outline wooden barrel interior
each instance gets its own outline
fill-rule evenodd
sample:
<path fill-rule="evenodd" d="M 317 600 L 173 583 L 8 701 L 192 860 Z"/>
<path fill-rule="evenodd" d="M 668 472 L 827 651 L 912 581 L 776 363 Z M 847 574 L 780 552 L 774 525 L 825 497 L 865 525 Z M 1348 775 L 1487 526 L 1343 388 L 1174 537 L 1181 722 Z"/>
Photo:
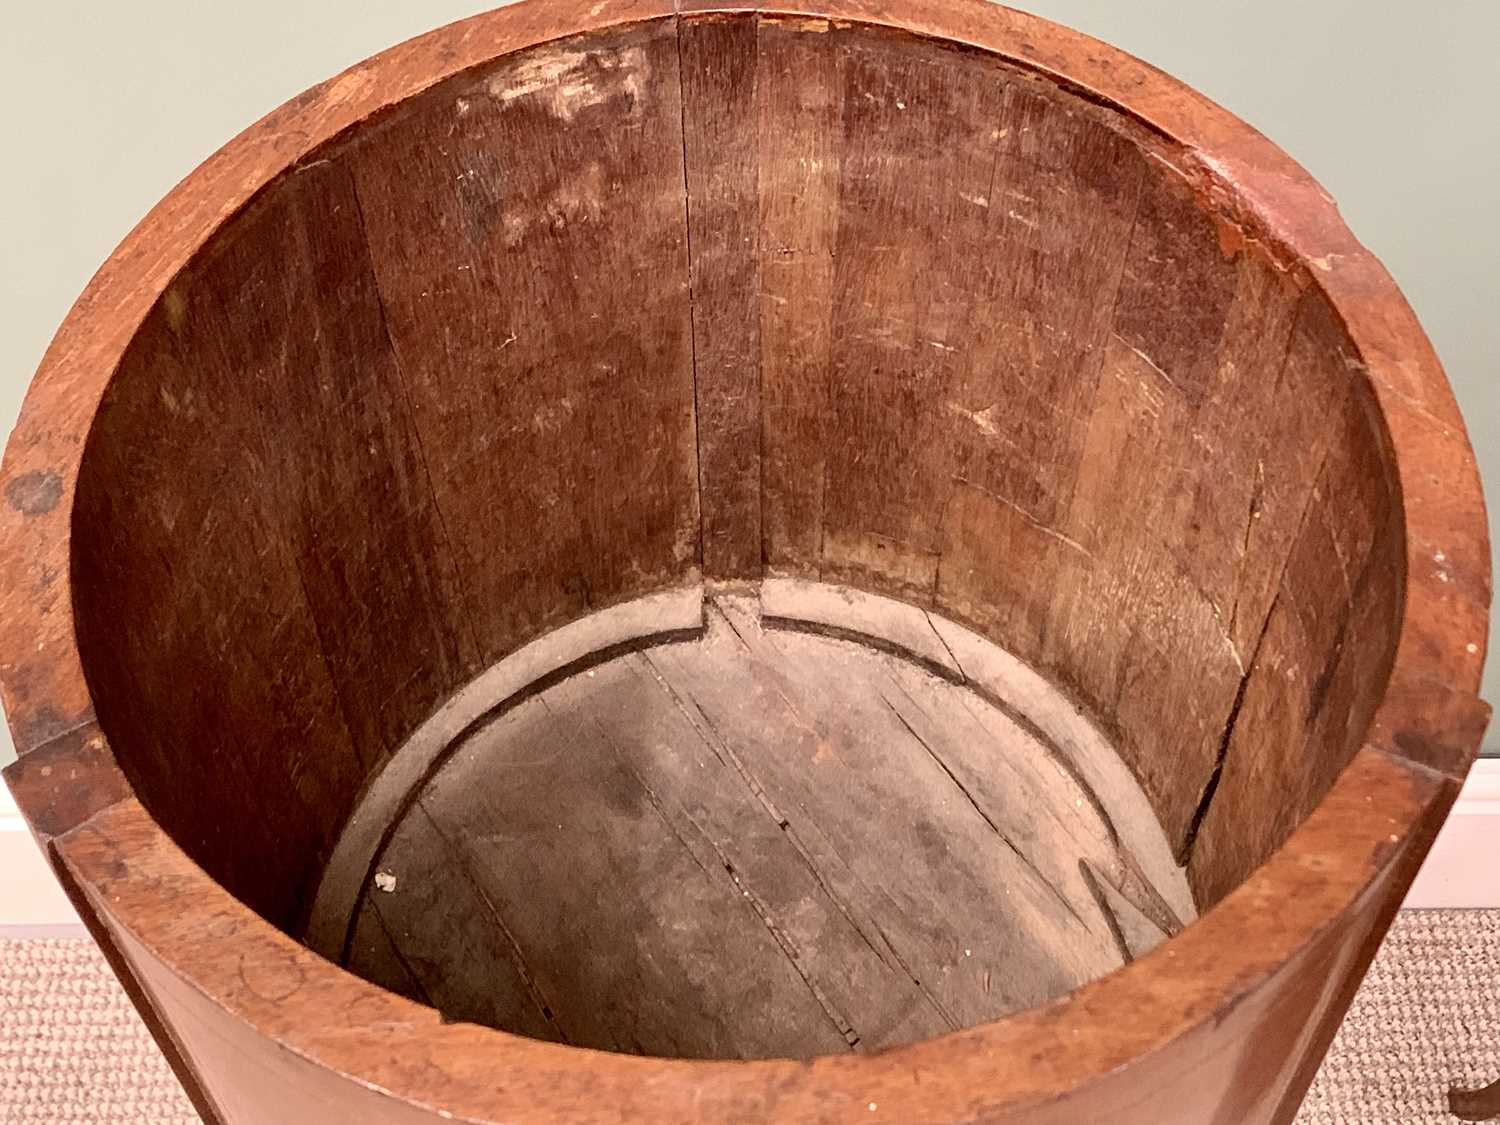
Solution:
<path fill-rule="evenodd" d="M 806 1055 L 907 1041 L 1034 1004 L 1118 965 L 1232 891 L 1305 818 L 1359 745 L 1389 669 L 1403 587 L 1401 518 L 1383 426 L 1315 272 L 1278 258 L 1158 134 L 1043 77 L 978 50 L 879 28 L 751 14 L 634 23 L 510 54 L 378 114 L 269 185 L 176 279 L 133 339 L 97 413 L 76 487 L 72 564 L 78 641 L 101 727 L 149 812 L 210 875 L 269 920 L 374 980 L 427 999 L 450 1015 L 571 1042 L 661 1055 Z M 888 934 L 872 898 L 899 864 L 906 932 Z M 515 662 L 562 635 L 574 646 L 534 676 Z M 710 764 L 745 784 L 699 793 Z M 559 851 L 547 827 L 564 810 L 578 815 Z M 682 955 L 654 976 L 640 970 L 662 948 Z M 863 890 L 816 885 L 843 869 Z M 630 889 L 608 859 L 635 858 Z"/>
<path fill-rule="evenodd" d="M 319 895 L 333 932 L 327 951 L 367 978 L 462 1019 L 576 1045 L 662 1056 L 748 1058 L 881 1049 L 996 1018 L 1059 996 L 1151 949 L 1195 916 L 1191 893 L 1146 799 L 1108 743 L 1043 681 L 969 631 L 907 607 L 820 586 L 772 581 L 759 596 L 724 591 L 708 597 L 698 635 L 629 650 L 549 680 L 471 727 L 393 817 L 375 854 L 331 863 L 356 872 L 363 890 L 355 902 Z"/>

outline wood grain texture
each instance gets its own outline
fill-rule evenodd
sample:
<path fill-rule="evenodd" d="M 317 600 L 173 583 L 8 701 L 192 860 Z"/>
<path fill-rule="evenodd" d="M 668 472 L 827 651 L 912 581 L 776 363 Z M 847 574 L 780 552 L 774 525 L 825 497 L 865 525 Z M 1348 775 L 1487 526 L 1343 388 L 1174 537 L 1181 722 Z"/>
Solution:
<path fill-rule="evenodd" d="M 340 167 L 324 163 L 299 174 L 170 289 L 123 363 L 100 414 L 131 436 L 126 448 L 101 435 L 77 502 L 91 530 L 80 546 L 79 567 L 99 577 L 78 600 L 79 634 L 111 654 L 92 673 L 116 734 L 158 741 L 146 731 L 152 716 L 199 741 L 195 760 L 202 782 L 227 768 L 247 795 L 230 815 L 189 802 L 156 813 L 226 862 L 237 862 L 214 840 L 261 839 L 270 856 L 222 876 L 258 906 L 289 922 L 347 807 L 351 783 L 394 748 L 433 704 L 477 671 L 475 645 L 456 593 L 448 534 L 435 507 L 375 289 L 352 182 Z M 126 766 L 148 792 L 168 783 L 180 751 L 159 741 L 155 750 Z M 121 642 L 111 590 L 126 597 L 135 626 Z M 120 540 L 129 540 L 155 582 L 120 557 Z M 239 684 L 233 665 L 241 657 L 264 673 Z M 195 608 L 228 602 L 208 623 L 195 620 Z M 186 693 L 172 667 L 194 669 L 194 689 Z M 409 644 L 407 660 L 391 660 L 392 636 Z M 149 679 L 147 652 L 157 652 L 163 677 Z M 275 808 L 260 799 L 290 789 L 291 799 Z M 272 760 L 276 745 L 302 745 L 297 754 Z M 166 544 L 192 533 L 187 551 L 173 552 Z"/>
<path fill-rule="evenodd" d="M 954 426 L 953 503 L 999 507 L 999 521 L 1022 519 L 1043 532 L 1061 533 L 1083 454 L 1085 419 L 1100 378 L 1101 356 L 1117 301 L 1126 251 L 1137 223 L 1144 171 L 1142 155 L 1126 137 L 1069 109 L 1042 90 L 1010 78 L 995 125 L 993 172 L 989 189 L 976 200 L 985 219 L 980 245 L 989 266 L 980 309 L 966 332 L 965 365 L 946 405 Z M 938 597 L 964 598 L 977 545 L 961 533 L 949 532 Z M 1019 620 L 1014 630 L 1019 639 L 1029 635 Z M 1012 599 L 994 598 L 998 612 Z"/>
<path fill-rule="evenodd" d="M 796 193 L 798 230 L 762 200 L 762 261 L 766 556 L 780 572 L 844 577 L 956 613 L 1057 677 L 1116 735 L 1185 858 L 1215 777 L 1226 729 L 1286 555 L 1311 469 L 1276 455 L 1281 385 L 1300 290 L 1201 208 L 1192 182 L 1143 155 L 1141 137 L 982 57 L 910 49 L 895 40 L 794 22 L 761 24 L 756 54 L 762 182 Z M 825 41 L 812 84 L 778 96 L 775 61 L 793 40 Z M 1312 376 L 1348 382 L 1337 358 Z M 1193 691 L 1185 692 L 1173 669 L 1197 668 Z M 795 303 L 776 289 L 782 274 L 798 281 Z M 1316 406 L 1306 424 L 1329 424 Z M 782 394 L 784 364 L 796 381 Z"/>
<path fill-rule="evenodd" d="M 375 771 L 358 795 L 319 878 L 301 937 L 310 947 L 332 959 L 340 959 L 350 939 L 350 925 L 361 890 L 370 877 L 377 852 L 421 783 L 452 749 L 482 725 L 486 716 L 540 690 L 551 682 L 635 648 L 696 636 L 703 628 L 703 587 L 696 584 L 666 590 L 601 610 L 537 637 L 485 670 L 440 704 Z"/>
<path fill-rule="evenodd" d="M 1366 450 L 1372 417 L 1365 396 L 1348 397 L 1312 491 L 1227 732 L 1222 772 L 1198 833 L 1191 864 L 1196 891 L 1202 901 L 1218 901 L 1303 819 L 1356 749 L 1375 705 L 1360 685 L 1383 682 L 1390 666 L 1399 565 L 1388 487 L 1382 467 Z"/>
<path fill-rule="evenodd" d="M 989 192 L 1003 87 L 987 58 L 876 38 L 872 43 L 846 39 L 838 235 L 834 248 L 832 335 L 836 342 L 830 365 L 821 568 L 825 574 L 894 594 L 930 600 L 942 546 L 940 524 L 948 483 L 942 471 L 953 422 L 943 397 L 966 341 L 987 262 L 978 244 L 988 209 L 977 202 Z"/>
<path fill-rule="evenodd" d="M 758 21 L 756 43 L 756 102 L 753 126 L 758 141 L 759 321 L 761 352 L 763 495 L 762 554 L 770 573 L 818 577 L 821 561 L 827 442 L 832 435 L 827 409 L 831 355 L 834 256 L 839 222 L 838 187 L 841 177 L 844 55 L 827 47 L 827 23 L 804 26 Z"/>
<path fill-rule="evenodd" d="M 23 762 L 6 773 L 202 1103 L 227 1120 L 865 1120 L 872 1111 L 903 1121 L 1289 1121 L 1377 940 L 1472 759 L 1490 712 L 1477 695 L 1490 599 L 1489 548 L 1474 458 L 1440 364 L 1400 292 L 1307 173 L 1245 124 L 1143 63 L 1034 17 L 975 0 L 763 0 L 749 9 L 717 0 L 605 0 L 586 7 L 518 4 L 402 45 L 298 97 L 232 142 L 157 206 L 93 279 L 47 351 L 0 470 L 0 689 Z M 584 612 L 759 559 L 780 578 L 837 574 L 943 614 L 1012 650 L 1121 749 L 1212 911 L 1160 948 L 1053 1004 L 881 1054 L 728 1064 L 623 1058 L 457 1024 L 334 969 L 267 923 L 296 926 L 328 846 L 383 754 L 458 680 Z M 704 415 L 743 436 L 751 363 L 759 383 L 760 549 L 753 551 L 752 439 L 702 442 Z M 917 206 L 911 152 L 927 150 L 949 175 Z M 976 183 L 991 168 L 983 222 L 946 188 Z M 716 368 L 695 386 L 693 348 L 700 338 Z"/>
<path fill-rule="evenodd" d="M 337 1109 L 390 1125 L 437 1121 L 430 1106 L 479 1121 L 669 1122 L 802 1120 L 833 1123 L 867 1111 L 869 1100 L 897 1120 L 930 1123 L 975 1120 L 1050 1125 L 1108 1114 L 1127 1125 L 1208 1120 L 1288 1123 L 1261 1082 L 1280 1042 L 1287 1058 L 1299 1034 L 1337 996 L 1328 974 L 1346 945 L 1362 946 L 1371 912 L 1393 909 L 1453 795 L 1453 787 L 1376 751 L 1363 751 L 1278 856 L 1214 910 L 1164 948 L 1054 1004 L 958 1034 L 874 1055 L 844 1054 L 809 1065 L 788 1059 L 749 1064 L 640 1059 L 592 1052 L 585 1067 L 574 1049 L 441 1021 L 435 1012 L 351 977 L 244 910 L 203 874 L 128 800 L 57 844 L 59 852 L 165 1014 L 192 1045 L 193 1059 L 232 1121 L 271 1122 Z M 1288 920 L 1331 915 L 1312 943 L 1289 931 Z M 193 912 L 163 906 L 167 901 L 198 903 Z"/>
<path fill-rule="evenodd" d="M 471 736 L 417 796 L 374 862 L 349 967 L 398 991 L 425 996 L 447 1015 L 572 1044 L 669 1057 L 751 1058 L 878 1050 L 981 1022 L 1062 994 L 1159 945 L 1193 911 L 1182 876 L 1168 864 L 1160 888 L 1131 878 L 1143 868 L 1159 871 L 1171 851 L 1154 820 L 1115 823 L 1104 810 L 1134 799 L 1123 769 L 1110 793 L 1092 792 L 1065 751 L 975 694 L 913 660 L 867 606 L 838 620 L 824 595 L 819 622 L 798 621 L 797 631 L 768 631 L 753 598 L 723 595 L 711 602 L 701 640 L 624 655 L 548 687 Z M 781 613 L 796 612 L 795 599 L 779 596 Z M 890 652 L 845 637 L 870 637 Z"/>
<path fill-rule="evenodd" d="M 616 33 L 606 42 L 567 39 L 516 55 L 430 95 L 340 157 L 352 168 L 385 313 L 438 504 L 455 535 L 460 585 L 486 664 L 543 629 L 679 578 L 699 557 L 691 327 L 677 34 L 671 23 L 654 22 Z M 612 490 L 626 481 L 631 500 L 625 507 Z"/>
<path fill-rule="evenodd" d="M 268 470 L 282 485 L 274 500 L 287 515 L 288 535 L 298 555 L 298 573 L 351 737 L 367 767 L 392 751 L 430 707 L 435 696 L 470 678 L 478 669 L 477 647 L 457 586 L 450 533 L 435 503 L 424 458 L 407 405 L 407 390 L 391 343 L 366 244 L 359 202 L 348 169 L 332 162 L 309 167 L 297 175 L 298 207 L 293 227 L 283 232 L 305 264 L 304 288 L 287 293 L 287 343 L 308 353 L 286 355 L 266 411 Z M 392 637 L 422 655 L 395 662 L 388 655 Z"/>
<path fill-rule="evenodd" d="M 311 181 L 274 196 L 177 283 L 139 332 L 99 410 L 101 419 L 76 499 L 79 520 L 77 624 L 81 644 L 101 650 L 90 676 L 109 730 L 136 751 L 121 764 L 138 789 L 153 796 L 179 786 L 189 793 L 220 781 L 243 794 L 234 811 L 195 800 L 153 800 L 155 814 L 208 857 L 225 884 L 284 925 L 294 921 L 302 890 L 325 858 L 345 803 L 379 748 L 356 742 L 308 598 L 298 524 L 318 517 L 295 502 L 282 450 L 317 443 L 322 416 L 298 412 L 307 428 L 286 432 L 280 401 L 293 371 L 320 382 L 347 380 L 349 372 L 323 366 L 315 354 L 290 355 L 314 343 L 293 322 L 321 299 L 307 257 L 266 254 L 266 246 L 297 245 L 302 200 L 320 189 Z M 197 743 L 194 754 L 181 753 L 183 735 Z M 388 473 L 390 464 L 370 458 L 372 470 Z M 367 531 L 378 547 L 379 525 Z"/>
<path fill-rule="evenodd" d="M 708 578 L 755 578 L 761 574 L 762 528 L 762 417 L 759 305 L 759 143 L 754 126 L 757 88 L 757 24 L 745 19 L 683 21 L 679 24 L 684 148 L 691 272 L 693 355 L 703 568 Z"/>

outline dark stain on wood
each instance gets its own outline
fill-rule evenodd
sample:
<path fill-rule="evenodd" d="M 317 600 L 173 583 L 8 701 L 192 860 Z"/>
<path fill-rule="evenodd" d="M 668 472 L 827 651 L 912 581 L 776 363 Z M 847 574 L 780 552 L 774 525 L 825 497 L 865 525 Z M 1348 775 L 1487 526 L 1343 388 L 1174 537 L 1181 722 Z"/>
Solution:
<path fill-rule="evenodd" d="M 23 474 L 11 480 L 6 486 L 6 496 L 12 507 L 28 517 L 51 512 L 63 495 L 63 483 L 61 477 L 54 471 L 42 470 Z"/>

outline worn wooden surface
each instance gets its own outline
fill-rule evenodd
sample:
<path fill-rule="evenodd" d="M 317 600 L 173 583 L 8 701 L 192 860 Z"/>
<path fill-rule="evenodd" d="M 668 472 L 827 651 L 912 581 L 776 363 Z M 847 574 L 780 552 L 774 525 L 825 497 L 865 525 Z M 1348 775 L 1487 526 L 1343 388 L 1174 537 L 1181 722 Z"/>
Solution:
<path fill-rule="evenodd" d="M 76 617 L 80 644 L 100 652 L 91 669 L 100 718 L 115 740 L 138 747 L 121 765 L 164 825 L 201 852 L 218 852 L 221 878 L 254 907 L 281 921 L 296 918 L 303 884 L 325 861 L 338 825 L 331 817 L 391 743 L 388 739 L 477 670 L 458 646 L 430 492 L 410 451 L 400 389 L 376 307 L 358 300 L 374 293 L 345 170 L 323 165 L 247 214 L 240 234 L 213 248 L 179 277 L 138 334 L 99 409 L 98 433 L 79 483 Z M 410 635 L 428 656 L 418 671 L 381 658 L 392 635 Z M 164 795 L 213 787 L 216 778 L 244 795 L 236 809 Z M 196 752 L 182 756 L 182 737 L 193 739 Z"/>
<path fill-rule="evenodd" d="M 1158 890 L 1130 878 L 1143 867 L 1159 869 L 1171 852 L 1154 821 L 1129 825 L 1124 836 L 1104 811 L 1131 795 L 1091 791 L 1066 753 L 974 692 L 908 658 L 840 637 L 765 628 L 756 598 L 723 594 L 710 603 L 702 639 L 639 651 L 578 673 L 519 704 L 470 737 L 418 794 L 372 866 L 347 964 L 365 977 L 436 1005 L 445 1015 L 577 1045 L 677 1057 L 801 1056 L 884 1048 L 992 1019 L 1059 996 L 1149 950 L 1194 913 L 1183 875 L 1167 867 Z M 893 632 L 867 617 L 858 624 L 876 639 Z"/>
<path fill-rule="evenodd" d="M 175 281 L 133 341 L 100 416 L 79 498 L 80 642 L 102 654 L 91 670 L 105 723 L 142 749 L 125 766 L 143 792 L 211 785 L 215 773 L 245 796 L 234 810 L 147 799 L 164 826 L 221 857 L 216 873 L 249 903 L 291 926 L 304 921 L 308 894 L 357 789 L 440 698 L 540 630 L 684 576 L 698 559 L 692 385 L 675 33 L 668 26 L 629 31 L 610 54 L 595 58 L 566 43 L 493 67 L 351 143 L 338 159 L 314 161 L 251 210 Z M 199 748 L 174 781 L 164 731 L 191 732 Z M 630 479 L 632 507 L 620 508 L 599 484 Z M 586 85 L 588 95 L 558 103 L 556 86 Z M 179 691 L 178 667 L 197 669 L 190 692 Z M 137 624 L 119 643 L 112 634 L 122 614 Z M 675 435 L 676 440 L 635 442 L 636 432 Z M 198 623 L 186 604 L 218 607 Z M 179 496 L 170 479 L 199 482 Z M 192 528 L 183 552 L 167 545 Z"/>
<path fill-rule="evenodd" d="M 1285 1122 L 1478 744 L 1489 710 L 1476 696 L 1489 609 L 1489 550 L 1472 453 L 1436 357 L 1400 293 L 1309 176 L 1252 129 L 1146 65 L 1041 20 L 975 0 L 765 0 L 752 9 L 709 1 L 605 0 L 584 9 L 526 2 L 409 42 L 293 100 L 212 158 L 148 216 L 92 281 L 46 355 L 0 469 L 0 686 L 22 761 L 6 775 L 217 1113 L 227 1120 L 601 1120 L 806 1119 Z M 555 625 L 701 576 L 755 581 L 765 567 L 778 579 L 839 578 L 957 621 L 953 655 L 980 634 L 1029 666 L 1005 699 L 1060 693 L 1101 737 L 1079 759 L 1102 776 L 1126 762 L 1209 912 L 1164 947 L 1053 1004 L 879 1056 L 721 1066 L 619 1058 L 453 1025 L 342 973 L 285 937 L 303 923 L 330 848 L 379 767 L 456 687 Z"/>
<path fill-rule="evenodd" d="M 430 95 L 330 160 L 351 165 L 388 324 L 430 474 L 433 495 L 454 538 L 464 604 L 488 664 L 549 626 L 681 577 L 699 559 L 692 351 L 677 34 L 669 23 L 653 22 L 615 32 L 603 51 L 592 40 L 562 40 L 490 66 Z M 630 504 L 620 503 L 615 486 L 629 488 Z"/>
<path fill-rule="evenodd" d="M 700 418 L 699 446 L 755 451 L 743 434 L 758 411 L 762 501 L 738 526 L 759 536 L 772 573 L 843 579 L 930 605 L 975 626 L 1056 679 L 1112 732 L 1185 860 L 1212 803 L 1255 652 L 1333 433 L 1364 457 L 1379 457 L 1379 424 L 1340 428 L 1353 380 L 1347 352 L 1308 277 L 1271 260 L 1241 228 L 1202 207 L 1198 185 L 1162 160 L 1153 138 L 988 56 L 858 29 L 793 20 L 758 25 L 706 18 L 684 33 L 696 65 L 729 89 L 704 88 L 702 117 L 689 113 L 688 175 L 719 235 L 697 240 L 717 340 L 761 376 Z M 737 114 L 736 144 L 704 171 L 701 129 L 720 135 Z M 732 319 L 747 278 L 759 279 L 759 322 Z M 699 358 L 700 396 L 723 381 L 718 350 Z M 1395 486 L 1378 473 L 1366 505 L 1390 511 Z M 1225 858 L 1225 869 L 1201 882 L 1220 891 L 1248 869 Z M 711 473 L 715 453 L 703 459 L 703 480 L 737 488 L 743 471 Z M 746 194 L 744 166 L 757 162 L 760 199 Z M 1390 652 L 1375 623 L 1366 652 Z M 1335 770 L 1353 749 L 1344 745 L 1329 758 Z"/>
<path fill-rule="evenodd" d="M 759 292 L 754 264 L 758 250 L 758 132 L 747 124 L 755 119 L 757 28 L 752 20 L 688 23 L 679 29 L 688 244 L 690 249 L 697 449 L 701 511 L 701 560 L 707 578 L 737 578 L 760 573 L 762 542 Z"/>
<path fill-rule="evenodd" d="M 610 31 L 606 50 L 570 37 L 465 73 L 322 151 L 231 223 L 169 288 L 134 338 L 102 404 L 79 485 L 78 624 L 103 722 L 135 747 L 123 765 L 159 818 L 255 908 L 298 928 L 356 795 L 441 697 L 541 633 L 609 604 L 693 579 L 832 578 L 904 598 L 978 630 L 1049 678 L 1099 726 L 1138 778 L 1205 903 L 1219 899 L 1279 844 L 1357 747 L 1395 653 L 1401 528 L 1377 399 L 1359 385 L 1354 345 L 1306 266 L 1287 265 L 1247 232 L 1244 219 L 1205 208 L 1200 186 L 1159 137 L 991 54 L 856 26 L 707 15 Z M 203 747 L 179 774 L 207 787 L 226 760 L 247 798 L 230 810 L 171 800 L 177 750 L 160 742 L 163 731 L 188 732 Z M 1286 780 L 1296 797 L 1263 817 L 1262 794 Z M 178 691 L 175 667 L 204 669 L 191 692 Z M 122 645 L 110 639 L 121 615 L 139 623 Z"/>
<path fill-rule="evenodd" d="M 439 1121 L 431 1106 L 459 1118 L 526 1123 L 594 1122 L 866 1121 L 871 1101 L 888 1120 L 935 1125 L 960 1121 L 1053 1125 L 1109 1119 L 1129 1125 L 1290 1122 L 1300 1093 L 1303 1029 L 1337 1021 L 1339 971 L 1354 954 L 1369 954 L 1452 798 L 1444 782 L 1368 749 L 1341 775 L 1329 797 L 1262 871 L 1214 910 L 1155 952 L 1055 1003 L 956 1034 L 873 1055 L 847 1051 L 809 1065 L 799 1061 L 715 1062 L 644 1059 L 507 1036 L 470 1023 L 443 1023 L 435 1011 L 350 976 L 246 911 L 194 866 L 129 799 L 54 845 L 164 1013 L 189 1045 L 190 1059 L 230 1122 L 310 1120 L 331 1112 L 389 1125 Z M 1319 919 L 1314 939 L 1304 938 L 1307 918 Z"/>
<path fill-rule="evenodd" d="M 604 609 L 546 633 L 491 666 L 436 708 L 382 764 L 359 794 L 324 865 L 300 936 L 311 948 L 335 960 L 341 959 L 348 943 L 351 918 L 378 851 L 425 778 L 458 741 L 466 737 L 487 713 L 537 690 L 553 680 L 635 648 L 700 633 L 703 625 L 703 588 L 694 584 L 662 591 Z"/>

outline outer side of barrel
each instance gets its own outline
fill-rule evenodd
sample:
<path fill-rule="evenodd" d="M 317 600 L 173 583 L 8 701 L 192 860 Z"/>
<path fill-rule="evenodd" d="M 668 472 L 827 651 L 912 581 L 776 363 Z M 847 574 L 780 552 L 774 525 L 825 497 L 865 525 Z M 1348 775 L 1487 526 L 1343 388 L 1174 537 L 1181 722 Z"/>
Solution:
<path fill-rule="evenodd" d="M 995 1023 L 868 1058 L 752 1063 L 664 1062 L 574 1050 L 439 1020 L 436 1013 L 347 975 L 244 909 L 189 861 L 131 798 L 123 797 L 48 843 L 54 865 L 206 1119 L 238 1123 L 353 1117 L 396 1124 L 458 1119 L 485 1121 L 843 1121 L 874 1111 L 900 1121 L 1037 1123 L 1103 1119 L 1125 1122 L 1290 1122 L 1355 989 L 1456 791 L 1452 782 L 1367 748 L 1345 772 L 1323 804 L 1266 867 L 1195 926 L 1152 954 L 1056 1003 Z M 12 778 L 28 808 L 45 799 L 49 781 L 35 767 Z M 43 754 L 63 778 L 99 752 L 82 748 Z M 1243 951 L 1232 970 L 1222 971 L 1227 948 Z"/>

